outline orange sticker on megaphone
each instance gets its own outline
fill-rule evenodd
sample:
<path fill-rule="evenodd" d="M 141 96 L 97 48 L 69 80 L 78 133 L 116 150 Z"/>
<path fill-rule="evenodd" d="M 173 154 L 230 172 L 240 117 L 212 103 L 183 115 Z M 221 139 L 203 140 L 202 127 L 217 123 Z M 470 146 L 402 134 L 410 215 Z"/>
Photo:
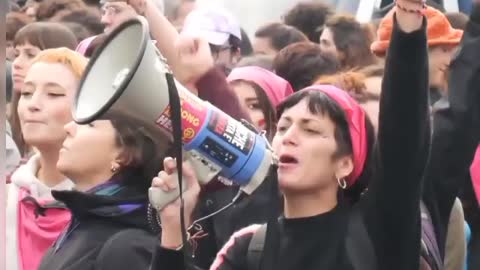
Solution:
<path fill-rule="evenodd" d="M 208 111 L 207 104 L 202 101 L 195 96 L 190 95 L 180 94 L 181 112 L 181 120 L 182 122 L 183 136 L 182 140 L 184 143 L 188 143 L 192 141 L 194 137 L 198 134 L 206 119 Z M 169 132 L 172 132 L 172 125 L 170 117 L 171 113 L 170 105 L 168 105 L 164 111 L 157 120 L 156 124 Z"/>

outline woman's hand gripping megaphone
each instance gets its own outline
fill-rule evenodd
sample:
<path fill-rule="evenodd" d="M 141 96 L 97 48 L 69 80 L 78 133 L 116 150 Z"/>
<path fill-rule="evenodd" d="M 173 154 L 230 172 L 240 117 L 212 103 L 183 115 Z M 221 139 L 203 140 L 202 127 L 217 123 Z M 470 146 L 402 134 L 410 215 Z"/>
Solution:
<path fill-rule="evenodd" d="M 158 210 L 162 226 L 162 230 L 172 232 L 169 239 L 162 239 L 162 243 L 172 243 L 174 242 L 179 245 L 182 243 L 180 227 L 180 219 L 179 215 L 180 211 L 180 205 L 177 168 L 175 160 L 170 157 L 164 158 L 164 170 L 159 173 L 158 176 L 153 179 L 152 186 L 149 191 L 151 197 L 154 192 L 157 200 L 165 201 L 165 203 L 158 202 L 164 206 L 157 208 L 154 204 L 153 206 Z M 191 216 L 197 202 L 198 196 L 200 191 L 200 187 L 194 170 L 189 161 L 184 161 L 182 174 L 183 176 L 183 197 L 184 201 L 185 225 L 188 226 L 191 224 Z M 178 234 L 174 232 L 178 230 Z M 152 202 L 152 197 L 150 199 Z"/>

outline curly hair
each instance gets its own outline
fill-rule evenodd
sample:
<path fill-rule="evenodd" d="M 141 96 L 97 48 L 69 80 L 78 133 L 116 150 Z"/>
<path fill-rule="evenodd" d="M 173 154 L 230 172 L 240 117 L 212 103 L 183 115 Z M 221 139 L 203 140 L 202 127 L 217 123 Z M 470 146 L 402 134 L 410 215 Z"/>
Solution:
<path fill-rule="evenodd" d="M 312 42 L 319 43 L 319 38 L 322 32 L 324 25 L 327 20 L 333 13 L 333 12 L 330 6 L 324 3 L 311 1 L 313 2 L 301 2 L 296 5 L 291 9 L 283 16 L 283 20 L 285 24 L 292 26 L 298 29 L 304 33 Z"/>
<path fill-rule="evenodd" d="M 322 52 L 318 44 L 310 42 L 301 42 L 299 43 L 291 44 L 280 51 L 274 60 L 273 68 L 276 74 L 289 82 L 294 90 L 297 91 L 313 84 L 316 78 L 322 75 L 327 75 L 336 73 L 339 69 L 339 61 L 333 56 Z"/>
<path fill-rule="evenodd" d="M 360 72 L 349 71 L 330 75 L 322 76 L 317 80 L 316 80 L 315 84 L 327 84 L 335 86 L 338 88 L 342 89 L 348 93 L 359 103 L 365 103 L 368 99 L 368 94 L 367 89 L 365 83 L 366 76 Z"/>

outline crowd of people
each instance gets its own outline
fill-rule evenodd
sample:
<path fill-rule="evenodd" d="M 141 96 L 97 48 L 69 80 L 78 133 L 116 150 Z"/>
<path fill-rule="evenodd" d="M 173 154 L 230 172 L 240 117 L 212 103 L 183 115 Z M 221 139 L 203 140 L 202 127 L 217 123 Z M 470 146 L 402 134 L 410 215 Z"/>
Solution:
<path fill-rule="evenodd" d="M 338 13 L 323 1 L 305 1 L 295 4 L 278 20 L 259 26 L 254 33 L 246 33 L 237 19 L 221 7 L 200 4 L 192 0 L 10 0 L 6 18 L 7 152 L 6 258 L 8 270 L 160 269 L 267 270 L 279 269 L 392 270 L 478 270 L 480 264 L 480 0 L 471 0 L 469 13 L 444 13 L 435 1 L 399 0 L 384 8 L 368 23 L 360 23 L 351 15 Z M 263 132 L 277 158 L 269 174 L 253 193 L 236 201 L 240 187 L 227 184 L 229 179 L 217 179 L 203 186 L 189 161 L 184 162 L 182 172 L 186 185 L 182 198 L 158 210 L 150 204 L 148 192 L 151 187 L 174 193 L 178 187 L 177 168 L 172 143 L 154 126 L 147 126 L 127 114 L 116 114 L 85 124 L 73 122 L 72 107 L 88 65 L 119 26 L 139 15 L 148 23 L 152 41 L 166 60 L 176 80 L 192 93 L 237 120 L 248 122 L 252 129 Z"/>

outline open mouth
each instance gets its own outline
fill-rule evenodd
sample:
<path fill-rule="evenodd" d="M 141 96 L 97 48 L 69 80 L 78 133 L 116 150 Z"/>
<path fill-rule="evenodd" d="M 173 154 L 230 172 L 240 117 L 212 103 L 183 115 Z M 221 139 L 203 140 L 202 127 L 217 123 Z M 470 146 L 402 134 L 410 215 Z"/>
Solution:
<path fill-rule="evenodd" d="M 285 155 L 281 155 L 279 159 L 280 163 L 283 164 L 297 164 L 298 162 L 298 160 L 294 157 L 290 155 L 286 154 Z"/>

